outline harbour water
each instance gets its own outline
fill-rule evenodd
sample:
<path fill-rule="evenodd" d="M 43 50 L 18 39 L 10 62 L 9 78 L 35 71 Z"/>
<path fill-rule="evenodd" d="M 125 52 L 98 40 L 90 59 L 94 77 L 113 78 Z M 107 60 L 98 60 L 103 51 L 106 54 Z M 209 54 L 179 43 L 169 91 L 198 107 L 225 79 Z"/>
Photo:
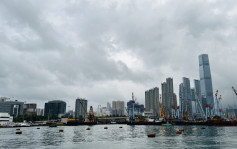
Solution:
<path fill-rule="evenodd" d="M 59 126 L 54 128 L 46 127 L 40 127 L 40 130 L 35 127 L 21 127 L 22 134 L 18 135 L 16 134 L 16 128 L 0 128 L 0 148 L 20 148 L 24 149 L 28 148 L 32 149 L 45 148 L 74 148 L 72 149 L 94 148 L 98 149 L 102 148 L 107 149 L 132 149 L 171 148 L 237 148 L 237 127 L 224 127 L 202 126 L 139 126 L 119 125 L 104 125 L 86 126 Z M 179 135 L 175 133 L 179 128 L 184 128 L 183 134 Z M 148 138 L 147 133 L 156 133 L 156 138 Z M 64 132 L 59 132 L 60 128 L 64 130 Z M 92 130 L 86 130 L 89 126 Z M 104 129 L 105 126 L 109 129 Z M 207 129 L 200 129 L 204 127 Z M 124 128 L 119 128 L 121 126 Z"/>

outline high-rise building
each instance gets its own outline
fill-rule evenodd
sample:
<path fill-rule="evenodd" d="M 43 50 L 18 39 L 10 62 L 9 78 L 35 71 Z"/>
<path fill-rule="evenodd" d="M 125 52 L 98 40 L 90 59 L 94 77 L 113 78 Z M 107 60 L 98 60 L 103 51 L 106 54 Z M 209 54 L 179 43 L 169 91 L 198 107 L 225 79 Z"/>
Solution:
<path fill-rule="evenodd" d="M 37 105 L 36 103 L 25 103 L 24 105 L 24 109 L 23 113 L 28 115 L 32 115 L 37 114 L 36 111 L 37 113 L 36 109 Z"/>
<path fill-rule="evenodd" d="M 212 83 L 211 72 L 209 63 L 209 59 L 207 54 L 203 54 L 199 55 L 199 68 L 200 80 L 201 94 L 202 104 L 204 108 L 206 103 L 207 104 L 211 107 L 215 106 L 214 105 L 214 101 L 213 92 Z"/>
<path fill-rule="evenodd" d="M 152 112 L 153 115 L 161 115 L 159 114 L 160 112 L 159 94 L 159 88 L 157 87 L 152 88 L 154 89 L 150 89 L 150 90 L 145 92 L 145 103 L 146 111 L 148 111 Z"/>
<path fill-rule="evenodd" d="M 36 111 L 37 116 L 44 116 L 44 109 L 37 108 Z"/>
<path fill-rule="evenodd" d="M 162 105 L 165 111 L 165 113 L 167 117 L 171 117 L 172 115 L 171 116 L 172 112 L 172 107 L 176 105 L 172 105 L 174 104 L 174 96 L 173 92 L 174 94 L 173 85 L 173 80 L 172 78 L 168 78 L 165 80 L 167 81 L 161 84 L 162 90 Z"/>
<path fill-rule="evenodd" d="M 64 115 L 66 112 L 66 102 L 59 100 L 55 100 L 51 101 L 47 102 L 49 103 L 45 103 L 44 114 L 44 116 L 56 116 L 60 117 Z"/>
<path fill-rule="evenodd" d="M 120 115 L 118 116 L 124 115 L 124 111 L 125 107 L 124 101 L 112 101 L 112 114 L 115 115 Z"/>
<path fill-rule="evenodd" d="M 0 112 L 2 113 L 6 113 L 10 114 L 10 115 L 15 117 L 19 115 L 23 115 L 23 108 L 24 102 L 20 102 L 16 100 L 14 101 L 1 100 L 3 101 L 1 102 L 0 103 Z"/>
<path fill-rule="evenodd" d="M 76 99 L 75 110 L 75 118 L 81 118 L 85 119 L 87 115 L 87 105 L 88 101 L 86 99 L 82 98 L 78 98 Z"/>
<path fill-rule="evenodd" d="M 192 118 L 192 101 L 191 96 L 190 81 L 188 78 L 184 77 L 183 78 L 183 84 L 182 82 L 179 86 L 180 100 L 181 110 L 182 116 L 185 116 L 187 114 L 189 118 Z"/>
<path fill-rule="evenodd" d="M 105 111 L 109 111 L 109 115 L 108 113 L 109 116 L 112 112 L 112 110 L 111 103 L 107 102 L 107 108 L 106 106 L 107 110 Z"/>

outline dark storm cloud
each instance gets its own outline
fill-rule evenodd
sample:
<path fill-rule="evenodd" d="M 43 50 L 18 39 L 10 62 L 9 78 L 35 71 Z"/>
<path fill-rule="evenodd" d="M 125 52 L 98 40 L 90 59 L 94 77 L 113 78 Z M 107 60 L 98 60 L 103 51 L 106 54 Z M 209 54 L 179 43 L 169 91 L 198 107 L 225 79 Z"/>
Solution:
<path fill-rule="evenodd" d="M 214 90 L 218 89 L 222 92 L 227 104 L 232 100 L 231 86 L 237 86 L 234 80 L 237 73 L 235 69 L 236 47 L 236 25 L 237 7 L 234 1 L 172 1 L 167 0 L 149 1 L 97 1 L 86 1 L 32 1 L 0 1 L 0 8 L 0 84 L 0 95 L 20 98 L 27 101 L 32 99 L 33 102 L 44 102 L 51 99 L 64 99 L 71 105 L 77 96 L 85 97 L 93 104 L 103 104 L 107 101 L 115 100 L 128 100 L 132 91 L 136 94 L 139 101 L 144 104 L 144 91 L 155 86 L 159 86 L 167 77 L 174 77 L 175 92 L 178 93 L 178 86 L 183 76 L 190 77 L 191 81 L 199 78 L 198 65 L 198 55 L 206 52 L 209 56 L 213 79 L 213 86 Z"/>

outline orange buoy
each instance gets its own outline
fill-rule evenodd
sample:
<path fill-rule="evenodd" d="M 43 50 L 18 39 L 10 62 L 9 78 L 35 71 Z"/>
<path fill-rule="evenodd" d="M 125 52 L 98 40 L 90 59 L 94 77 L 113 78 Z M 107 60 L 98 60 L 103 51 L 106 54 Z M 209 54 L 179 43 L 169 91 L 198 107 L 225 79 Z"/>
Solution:
<path fill-rule="evenodd" d="M 88 128 L 85 130 L 90 130 L 90 128 Z"/>
<path fill-rule="evenodd" d="M 22 134 L 22 131 L 17 131 L 16 134 Z"/>
<path fill-rule="evenodd" d="M 184 131 L 184 129 L 179 129 L 179 131 Z"/>
<path fill-rule="evenodd" d="M 104 127 L 104 129 L 108 129 L 108 127 Z"/>
<path fill-rule="evenodd" d="M 64 132 L 64 130 L 60 129 L 59 132 Z"/>
<path fill-rule="evenodd" d="M 155 137 L 157 135 L 155 134 L 149 134 L 146 136 L 151 137 Z"/>
<path fill-rule="evenodd" d="M 176 134 L 182 134 L 182 131 L 176 131 Z"/>
<path fill-rule="evenodd" d="M 19 128 L 15 130 L 21 130 Z"/>

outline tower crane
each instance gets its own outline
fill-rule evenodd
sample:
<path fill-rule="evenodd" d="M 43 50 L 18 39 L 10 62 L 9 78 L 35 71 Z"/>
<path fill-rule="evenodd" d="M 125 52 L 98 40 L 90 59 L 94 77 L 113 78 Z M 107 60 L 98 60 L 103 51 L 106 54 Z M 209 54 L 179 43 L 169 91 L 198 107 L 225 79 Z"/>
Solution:
<path fill-rule="evenodd" d="M 232 88 L 234 92 L 236 95 L 237 97 L 237 92 L 235 88 L 232 86 Z"/>

